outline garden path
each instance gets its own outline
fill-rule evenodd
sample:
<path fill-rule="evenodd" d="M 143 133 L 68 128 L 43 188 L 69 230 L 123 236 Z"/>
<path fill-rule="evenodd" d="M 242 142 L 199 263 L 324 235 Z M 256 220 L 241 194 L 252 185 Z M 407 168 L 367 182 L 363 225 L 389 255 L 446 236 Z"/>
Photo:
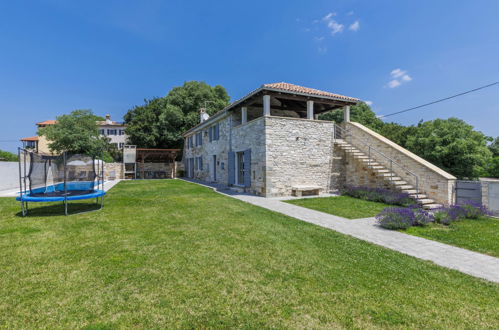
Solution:
<path fill-rule="evenodd" d="M 371 218 L 351 220 L 283 202 L 276 198 L 267 198 L 233 191 L 222 185 L 208 184 L 194 180 L 187 181 L 211 187 L 218 192 L 251 204 L 265 208 L 307 222 L 317 225 L 403 253 L 421 259 L 431 261 L 441 266 L 460 271 L 472 276 L 499 283 L 499 258 L 486 255 L 465 249 L 410 235 L 401 232 L 383 229 L 377 225 L 375 219 Z"/>

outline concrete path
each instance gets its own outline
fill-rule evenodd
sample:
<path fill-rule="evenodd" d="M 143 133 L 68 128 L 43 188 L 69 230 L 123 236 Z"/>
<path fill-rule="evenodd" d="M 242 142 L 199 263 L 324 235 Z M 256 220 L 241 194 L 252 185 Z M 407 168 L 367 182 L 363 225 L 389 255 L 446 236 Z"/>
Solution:
<path fill-rule="evenodd" d="M 16 197 L 19 193 L 19 186 L 18 188 L 6 190 L 0 190 L 0 197 Z M 107 191 L 109 190 L 122 180 L 118 179 L 117 180 L 107 181 L 104 184 L 104 190 Z"/>
<path fill-rule="evenodd" d="M 286 203 L 274 198 L 266 198 L 233 191 L 224 186 L 207 184 L 191 180 L 187 181 L 210 187 L 221 193 L 237 199 L 311 223 L 360 239 L 418 258 L 431 261 L 441 266 L 457 270 L 476 277 L 499 283 L 499 258 L 494 257 L 430 240 L 395 231 L 387 230 L 377 226 L 374 218 L 351 220 L 317 211 Z"/>

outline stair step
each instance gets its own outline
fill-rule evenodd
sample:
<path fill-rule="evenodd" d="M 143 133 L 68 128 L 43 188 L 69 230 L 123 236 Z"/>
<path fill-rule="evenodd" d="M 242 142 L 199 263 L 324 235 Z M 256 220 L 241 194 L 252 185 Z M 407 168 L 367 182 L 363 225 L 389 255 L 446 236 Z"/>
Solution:
<path fill-rule="evenodd" d="M 408 182 L 401 180 L 393 180 L 389 182 L 392 184 L 398 186 L 403 186 L 408 185 Z"/>
<path fill-rule="evenodd" d="M 359 159 L 368 159 L 368 157 L 367 156 L 359 155 L 355 155 L 352 157 Z"/>
<path fill-rule="evenodd" d="M 385 174 L 392 173 L 387 169 L 379 169 L 375 170 L 375 172 L 382 173 L 387 173 Z"/>
<path fill-rule="evenodd" d="M 381 165 L 370 165 L 371 170 L 372 169 L 376 169 L 374 170 L 379 169 L 385 169 L 387 168 Z"/>
<path fill-rule="evenodd" d="M 411 194 L 408 196 L 414 199 L 424 199 L 428 197 L 427 195 L 423 194 L 419 193 L 421 194 L 419 194 L 413 193 L 415 194 Z"/>
<path fill-rule="evenodd" d="M 343 159 L 343 157 L 333 156 L 333 158 L 332 156 L 333 160 L 339 160 Z"/>
<path fill-rule="evenodd" d="M 390 181 L 388 182 L 402 181 L 402 178 L 395 176 L 384 176 L 385 180 Z"/>
<path fill-rule="evenodd" d="M 412 194 L 416 194 L 417 192 L 417 190 L 415 189 L 401 189 L 401 192 L 406 193 L 410 195 Z"/>
<path fill-rule="evenodd" d="M 423 205 L 430 204 L 435 204 L 435 201 L 432 199 L 424 198 L 426 199 L 417 199 L 417 201 L 418 203 Z"/>
<path fill-rule="evenodd" d="M 432 210 L 437 209 L 442 207 L 444 205 L 438 204 L 434 203 L 436 204 L 427 204 L 423 205 L 423 208 L 428 210 Z"/>
<path fill-rule="evenodd" d="M 409 190 L 415 188 L 411 185 L 401 185 L 396 187 L 399 189 L 404 190 Z"/>

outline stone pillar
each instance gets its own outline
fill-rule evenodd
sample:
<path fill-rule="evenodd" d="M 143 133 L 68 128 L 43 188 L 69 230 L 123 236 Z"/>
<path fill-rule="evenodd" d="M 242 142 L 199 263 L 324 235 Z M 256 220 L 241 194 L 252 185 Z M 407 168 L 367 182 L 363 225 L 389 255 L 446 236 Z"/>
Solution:
<path fill-rule="evenodd" d="M 242 107 L 241 110 L 241 124 L 245 124 L 247 121 L 247 107 Z"/>
<path fill-rule="evenodd" d="M 270 95 L 264 95 L 263 98 L 263 115 L 266 116 L 270 116 Z"/>
<path fill-rule="evenodd" d="M 350 106 L 344 106 L 344 122 L 350 122 Z"/>
<path fill-rule="evenodd" d="M 314 119 L 314 102 L 310 100 L 308 101 L 307 102 L 307 119 Z"/>

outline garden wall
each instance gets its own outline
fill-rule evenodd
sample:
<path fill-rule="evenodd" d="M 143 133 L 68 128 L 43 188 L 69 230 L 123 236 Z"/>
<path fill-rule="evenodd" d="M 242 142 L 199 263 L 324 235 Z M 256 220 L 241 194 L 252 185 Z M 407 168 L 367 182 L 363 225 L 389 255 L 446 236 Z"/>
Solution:
<path fill-rule="evenodd" d="M 0 162 L 0 190 L 5 190 L 19 188 L 19 166 L 18 162 Z"/>

